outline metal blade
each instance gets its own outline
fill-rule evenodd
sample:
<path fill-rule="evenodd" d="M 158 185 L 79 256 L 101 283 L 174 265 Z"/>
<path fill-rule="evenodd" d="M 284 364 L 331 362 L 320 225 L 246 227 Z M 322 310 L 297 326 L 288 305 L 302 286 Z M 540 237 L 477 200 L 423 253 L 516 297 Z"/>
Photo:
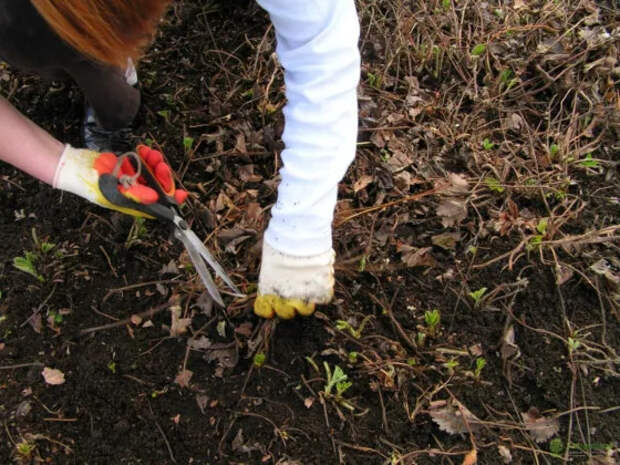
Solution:
<path fill-rule="evenodd" d="M 209 294 L 220 306 L 225 307 L 222 297 L 206 266 L 200 251 L 194 245 L 192 241 L 188 236 L 186 231 L 181 230 L 177 228 L 175 231 L 175 237 L 183 243 L 187 251 L 189 256 Z"/>
<path fill-rule="evenodd" d="M 185 231 L 186 236 L 198 252 L 211 267 L 217 276 L 221 278 L 228 287 L 239 297 L 246 297 L 236 286 L 228 275 L 194 232 L 189 229 Z"/>

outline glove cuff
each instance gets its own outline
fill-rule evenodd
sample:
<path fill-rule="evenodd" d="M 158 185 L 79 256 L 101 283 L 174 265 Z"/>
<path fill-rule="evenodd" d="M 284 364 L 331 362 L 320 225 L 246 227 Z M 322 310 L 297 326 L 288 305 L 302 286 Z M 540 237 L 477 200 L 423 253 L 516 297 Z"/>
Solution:
<path fill-rule="evenodd" d="M 262 262 L 259 280 L 259 294 L 266 295 L 275 295 L 287 299 L 298 299 L 309 302 L 320 303 L 326 303 L 330 301 L 333 295 L 334 277 L 333 266 L 335 258 L 335 252 L 331 249 L 321 254 L 303 257 L 285 254 L 273 248 L 268 242 L 264 240 L 263 245 Z"/>
<path fill-rule="evenodd" d="M 94 168 L 94 162 L 99 153 L 93 151 L 82 149 L 77 149 L 67 144 L 61 155 L 53 180 L 53 187 L 65 191 L 75 194 L 88 200 L 95 203 L 101 204 L 102 198 L 98 184 L 99 175 Z"/>

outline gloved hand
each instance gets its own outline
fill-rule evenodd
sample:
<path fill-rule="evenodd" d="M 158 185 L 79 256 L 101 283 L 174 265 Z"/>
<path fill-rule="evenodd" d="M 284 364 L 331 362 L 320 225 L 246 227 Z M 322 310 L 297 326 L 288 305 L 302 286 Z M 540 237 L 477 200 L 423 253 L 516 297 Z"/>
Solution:
<path fill-rule="evenodd" d="M 263 245 L 261 270 L 259 275 L 258 294 L 254 304 L 254 313 L 265 318 L 272 318 L 276 315 L 283 319 L 291 319 L 297 314 L 308 316 L 314 312 L 315 304 L 326 304 L 333 298 L 334 278 L 334 272 L 333 268 L 335 253 L 331 250 L 318 255 L 307 257 L 298 257 L 285 254 L 276 250 L 264 240 Z"/>
<path fill-rule="evenodd" d="M 62 154 L 57 167 L 53 183 L 53 187 L 75 194 L 101 206 L 134 216 L 147 216 L 138 210 L 116 206 L 109 202 L 103 195 L 99 187 L 99 177 L 104 174 L 113 174 L 121 180 L 132 180 L 137 177 L 135 170 L 128 158 L 124 158 L 119 163 L 119 157 L 112 153 L 100 153 L 85 149 L 77 149 L 67 145 Z M 179 204 L 183 203 L 188 195 L 186 191 L 175 188 L 172 171 L 168 164 L 163 161 L 163 155 L 159 152 L 141 144 L 137 149 L 138 154 L 153 173 L 165 192 L 173 196 Z M 118 189 L 124 195 L 135 202 L 146 204 L 151 204 L 157 202 L 159 197 L 156 191 L 144 184 L 144 180 L 138 176 L 134 183 L 128 183 L 127 187 L 119 185 Z"/>

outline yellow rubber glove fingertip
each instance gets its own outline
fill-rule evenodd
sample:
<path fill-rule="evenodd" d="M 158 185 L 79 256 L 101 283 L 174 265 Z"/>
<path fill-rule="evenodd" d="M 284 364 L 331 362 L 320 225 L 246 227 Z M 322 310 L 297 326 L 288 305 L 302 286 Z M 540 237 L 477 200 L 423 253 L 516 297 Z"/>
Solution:
<path fill-rule="evenodd" d="M 292 304 L 290 300 L 281 298 L 276 296 L 274 296 L 273 304 L 275 312 L 279 318 L 288 320 L 294 318 L 296 314 L 296 309 Z"/>
<path fill-rule="evenodd" d="M 314 312 L 315 308 L 315 303 L 309 303 L 299 299 L 289 299 L 288 302 L 296 308 L 297 313 L 303 316 L 309 316 Z"/>
<path fill-rule="evenodd" d="M 258 295 L 254 303 L 254 313 L 260 317 L 264 318 L 269 319 L 273 318 L 275 314 L 273 304 L 274 296 L 268 295 Z"/>

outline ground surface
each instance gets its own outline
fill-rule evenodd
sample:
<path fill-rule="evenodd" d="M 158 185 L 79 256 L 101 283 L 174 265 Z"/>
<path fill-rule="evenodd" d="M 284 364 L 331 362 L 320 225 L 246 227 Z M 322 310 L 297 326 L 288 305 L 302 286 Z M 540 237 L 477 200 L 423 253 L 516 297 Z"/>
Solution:
<path fill-rule="evenodd" d="M 0 169 L 0 462 L 67 464 L 355 464 L 474 463 L 473 449 L 480 463 L 615 463 L 620 427 L 619 291 L 618 72 L 618 8 L 613 2 L 480 2 L 360 0 L 363 62 L 359 154 L 342 186 L 335 231 L 338 275 L 335 304 L 321 308 L 315 317 L 287 322 L 264 322 L 251 314 L 251 299 L 232 301 L 224 312 L 209 306 L 182 250 L 163 225 L 141 224 L 54 191 L 4 165 Z M 141 68 L 144 107 L 134 134 L 163 149 L 191 196 L 187 217 L 251 297 L 255 289 L 260 238 L 274 194 L 283 99 L 281 74 L 273 55 L 273 33 L 264 14 L 250 2 L 176 2 Z M 66 83 L 48 84 L 5 67 L 0 80 L 1 94 L 58 137 L 77 146 L 83 101 L 77 89 Z M 338 365 L 352 384 L 338 397 L 336 386 L 328 394 L 326 365 L 332 373 Z M 14 258 L 31 252 L 37 278 L 13 267 Z M 63 371 L 65 383 L 48 385 L 41 374 L 45 367 Z"/>

